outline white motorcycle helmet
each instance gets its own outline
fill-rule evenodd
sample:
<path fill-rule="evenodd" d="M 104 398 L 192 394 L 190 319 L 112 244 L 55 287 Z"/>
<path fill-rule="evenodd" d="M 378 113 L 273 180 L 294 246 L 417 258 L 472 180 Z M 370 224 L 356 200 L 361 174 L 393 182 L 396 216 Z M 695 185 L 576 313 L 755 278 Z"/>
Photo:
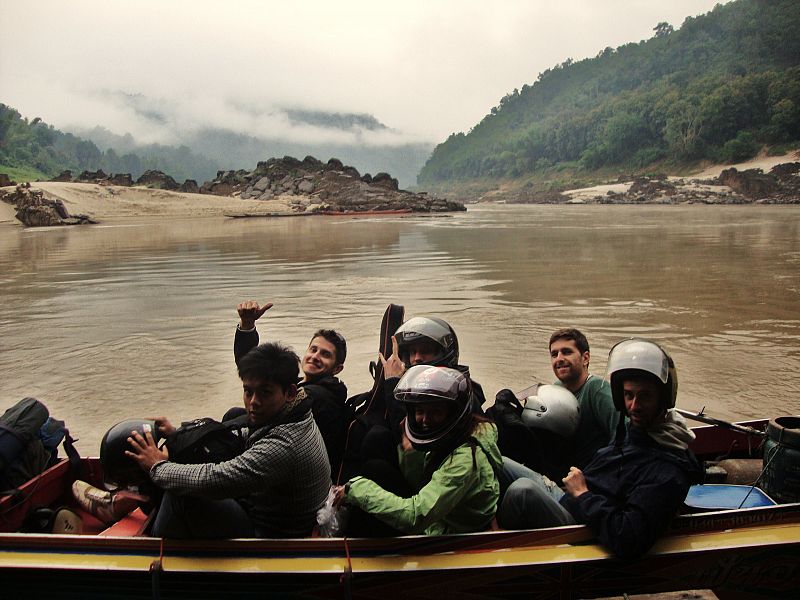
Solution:
<path fill-rule="evenodd" d="M 642 371 L 653 376 L 662 384 L 662 406 L 664 410 L 675 408 L 678 382 L 676 369 L 672 359 L 667 352 L 657 344 L 649 340 L 641 338 L 632 338 L 619 342 L 611 348 L 607 365 L 607 378 L 610 383 L 614 403 L 618 411 L 625 412 L 625 404 L 623 394 L 623 382 L 627 373 L 631 371 Z"/>
<path fill-rule="evenodd" d="M 523 407 L 521 418 L 524 424 L 529 428 L 547 430 L 568 439 L 574 435 L 580 419 L 580 408 L 576 397 L 568 390 L 561 386 L 550 384 L 539 384 L 524 391 L 525 396 L 519 399 Z"/>

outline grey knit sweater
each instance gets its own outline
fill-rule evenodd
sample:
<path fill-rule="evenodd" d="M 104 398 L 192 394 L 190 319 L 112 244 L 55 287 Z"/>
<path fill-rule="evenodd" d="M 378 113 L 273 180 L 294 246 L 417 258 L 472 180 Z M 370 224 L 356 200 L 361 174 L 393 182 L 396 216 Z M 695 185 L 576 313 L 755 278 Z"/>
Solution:
<path fill-rule="evenodd" d="M 277 424 L 266 425 L 249 433 L 245 451 L 234 459 L 218 464 L 179 464 L 167 461 L 158 463 L 151 468 L 150 475 L 155 484 L 174 493 L 198 495 L 213 498 L 236 498 L 249 514 L 260 537 L 301 537 L 310 534 L 315 523 L 316 512 L 325 502 L 331 483 L 330 469 L 324 443 L 310 411 L 308 402 L 303 402 Z"/>

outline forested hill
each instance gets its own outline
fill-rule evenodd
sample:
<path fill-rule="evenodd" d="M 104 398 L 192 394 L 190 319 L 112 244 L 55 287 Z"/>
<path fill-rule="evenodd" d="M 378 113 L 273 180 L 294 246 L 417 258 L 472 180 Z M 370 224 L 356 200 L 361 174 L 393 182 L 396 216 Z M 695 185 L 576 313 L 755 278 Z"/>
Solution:
<path fill-rule="evenodd" d="M 568 166 L 591 169 L 609 166 L 643 167 L 659 160 L 689 161 L 706 158 L 721 161 L 742 159 L 754 155 L 763 144 L 782 144 L 800 141 L 800 2 L 796 0 L 736 0 L 699 17 L 687 18 L 678 30 L 667 23 L 658 23 L 652 39 L 601 50 L 595 58 L 574 62 L 570 59 L 540 74 L 536 82 L 509 93 L 467 134 L 454 134 L 437 147 L 417 178 L 420 185 L 484 178 L 522 178 Z"/>

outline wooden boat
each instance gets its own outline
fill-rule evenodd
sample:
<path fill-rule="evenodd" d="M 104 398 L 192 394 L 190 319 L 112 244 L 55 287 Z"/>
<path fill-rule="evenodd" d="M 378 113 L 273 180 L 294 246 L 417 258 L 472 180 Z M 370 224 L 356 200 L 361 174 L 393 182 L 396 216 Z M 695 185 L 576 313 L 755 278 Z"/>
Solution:
<path fill-rule="evenodd" d="M 223 215 L 229 218 L 274 218 L 281 217 L 322 216 L 370 217 L 379 216 L 386 216 L 408 214 L 412 212 L 412 208 L 406 208 L 402 209 L 371 210 L 359 211 L 350 210 L 340 211 L 334 211 L 304 212 L 297 213 L 291 212 L 272 212 L 268 213 L 258 212 L 228 212 Z"/>
<path fill-rule="evenodd" d="M 411 598 L 578 598 L 710 588 L 721 598 L 797 597 L 800 590 L 800 503 L 683 514 L 675 518 L 668 531 L 646 556 L 630 562 L 610 557 L 584 525 L 524 531 L 495 531 L 449 536 L 409 536 L 387 539 L 314 538 L 285 540 L 249 539 L 210 541 L 178 541 L 135 535 L 146 519 L 139 509 L 108 529 L 84 512 L 84 535 L 14 533 L 31 506 L 70 504 L 68 492 L 74 476 L 65 460 L 21 488 L 22 496 L 0 499 L 0 547 L 0 589 L 3 597 L 26 597 L 33 590 L 52 597 L 261 598 L 385 598 L 399 596 Z M 760 438 L 712 426 L 697 427 L 695 449 L 702 458 L 758 456 Z M 97 459 L 83 459 L 81 477 L 97 483 L 102 479 Z M 747 423 L 763 430 L 767 421 Z"/>

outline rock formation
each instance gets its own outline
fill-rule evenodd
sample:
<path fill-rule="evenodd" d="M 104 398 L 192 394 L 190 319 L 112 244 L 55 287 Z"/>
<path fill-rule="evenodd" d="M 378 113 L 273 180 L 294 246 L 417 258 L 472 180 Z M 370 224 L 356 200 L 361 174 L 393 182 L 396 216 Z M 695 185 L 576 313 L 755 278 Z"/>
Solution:
<path fill-rule="evenodd" d="M 172 177 L 158 170 L 146 170 L 136 181 L 136 185 L 143 185 L 152 188 L 168 190 L 178 190 L 180 186 L 177 183 Z"/>
<path fill-rule="evenodd" d="M 299 196 L 296 200 L 290 201 L 292 210 L 297 213 L 329 213 L 401 210 L 417 212 L 446 211 L 461 211 L 466 209 L 460 202 L 453 202 L 423 193 L 414 193 L 398 189 L 398 181 L 385 172 L 373 176 L 367 174 L 362 177 L 354 167 L 343 165 L 340 160 L 333 158 L 324 163 L 308 155 L 303 161 L 288 156 L 281 159 L 273 158 L 259 163 L 254 171 L 219 171 L 215 180 L 202 184 L 201 193 L 240 197 L 244 199 L 268 200 L 280 196 Z"/>
<path fill-rule="evenodd" d="M 15 217 L 27 226 L 50 226 L 92 224 L 97 222 L 84 215 L 70 215 L 64 203 L 59 199 L 46 199 L 42 191 L 32 189 L 28 186 L 18 185 L 15 191 L 4 195 L 2 200 L 16 207 Z"/>

